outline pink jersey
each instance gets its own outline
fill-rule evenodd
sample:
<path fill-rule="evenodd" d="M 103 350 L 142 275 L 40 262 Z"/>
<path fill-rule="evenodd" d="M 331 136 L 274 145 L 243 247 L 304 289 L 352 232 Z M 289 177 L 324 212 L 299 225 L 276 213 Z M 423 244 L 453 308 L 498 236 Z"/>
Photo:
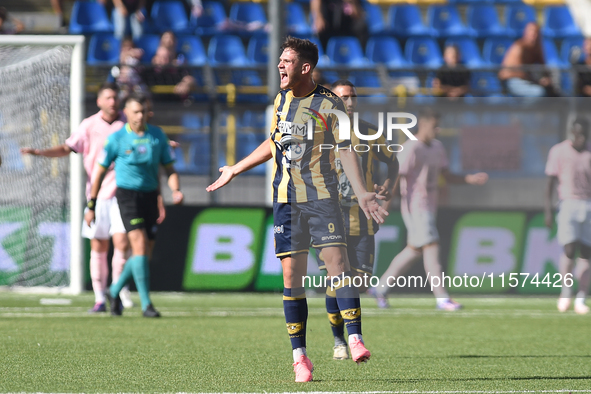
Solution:
<path fill-rule="evenodd" d="M 66 140 L 66 143 L 74 152 L 83 154 L 83 161 L 85 170 L 87 174 L 86 197 L 90 198 L 90 189 L 93 172 L 96 161 L 103 149 L 106 138 L 111 134 L 123 128 L 126 121 L 124 115 L 120 114 L 119 118 L 110 124 L 102 118 L 102 110 L 97 113 L 83 120 L 77 131 Z M 98 195 L 98 199 L 109 199 L 115 196 L 116 188 L 115 176 L 112 166 L 107 172 Z"/>
<path fill-rule="evenodd" d="M 448 167 L 448 162 L 444 146 L 439 140 L 433 139 L 429 145 L 419 141 L 408 140 L 403 145 L 404 149 L 398 154 L 398 158 L 400 165 L 399 174 L 402 176 L 401 181 L 401 194 L 403 198 L 403 206 L 411 211 L 422 210 L 426 210 L 432 212 L 436 212 L 437 208 L 438 190 L 438 180 L 441 169 Z"/>
<path fill-rule="evenodd" d="M 580 152 L 573 147 L 571 140 L 565 140 L 551 148 L 546 166 L 546 175 L 551 176 L 557 176 L 559 183 L 558 188 L 558 192 L 560 200 L 574 199 L 579 200 L 586 200 L 591 199 L 591 151 L 586 149 Z"/>

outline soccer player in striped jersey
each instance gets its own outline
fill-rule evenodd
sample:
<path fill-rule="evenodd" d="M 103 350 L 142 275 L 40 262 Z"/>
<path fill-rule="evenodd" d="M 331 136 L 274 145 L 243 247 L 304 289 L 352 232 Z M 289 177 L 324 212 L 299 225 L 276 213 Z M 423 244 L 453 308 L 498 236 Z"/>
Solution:
<path fill-rule="evenodd" d="M 369 359 L 371 353 L 365 348 L 361 333 L 361 310 L 358 290 L 352 285 L 350 267 L 346 250 L 346 237 L 342 212 L 339 204 L 334 150 L 339 146 L 342 165 L 367 219 L 373 218 L 380 224 L 387 213 L 376 201 L 385 197 L 367 191 L 355 152 L 348 149 L 350 140 L 340 138 L 336 114 L 318 117 L 324 110 L 339 110 L 346 116 L 346 110 L 341 99 L 328 89 L 315 83 L 311 75 L 318 60 L 318 49 L 311 41 L 288 37 L 283 44 L 278 66 L 281 90 L 275 99 L 273 122 L 270 139 L 264 142 L 252 153 L 237 164 L 220 168 L 221 176 L 206 190 L 211 192 L 227 184 L 237 175 L 273 158 L 273 190 L 276 255 L 281 259 L 284 282 L 284 310 L 288 332 L 292 345 L 296 383 L 311 381 L 313 368 L 306 351 L 306 327 L 308 311 L 303 284 L 307 269 L 307 256 L 310 245 L 322 250 L 328 273 L 334 280 L 337 302 L 349 334 L 349 343 L 353 360 L 359 363 Z M 321 144 L 332 145 L 335 149 L 320 149 Z M 310 123 L 313 129 L 311 139 L 307 137 Z M 320 120 L 315 123 L 309 122 L 313 115 Z"/>
<path fill-rule="evenodd" d="M 359 206 L 357 198 L 354 194 L 350 183 L 341 165 L 339 156 L 336 160 L 337 175 L 339 179 L 339 190 L 341 207 L 344 215 L 347 240 L 347 252 L 353 274 L 366 278 L 359 287 L 359 291 L 365 291 L 367 283 L 373 272 L 375 243 L 374 236 L 380 226 L 372 219 L 366 219 Z M 387 142 L 384 136 L 380 136 L 371 146 L 371 150 L 357 152 L 365 179 L 367 189 L 373 189 L 389 199 L 391 190 L 398 174 L 398 161 L 394 152 L 387 148 Z M 338 360 L 348 359 L 349 355 L 344 335 L 344 322 L 339 310 L 334 291 L 328 286 L 326 292 L 326 307 L 335 342 L 333 350 L 333 359 Z M 349 117 L 353 123 L 353 116 L 357 103 L 357 94 L 355 86 L 348 80 L 339 80 L 332 84 L 332 91 L 342 99 L 346 107 Z M 374 174 L 378 161 L 388 164 L 388 175 L 383 185 L 374 184 Z M 359 119 L 358 130 L 365 135 L 375 135 L 378 127 Z M 316 251 L 320 269 L 326 269 L 321 251 Z M 360 139 L 353 133 L 351 137 L 351 146 L 357 146 L 361 144 Z"/>
<path fill-rule="evenodd" d="M 585 303 L 591 278 L 590 264 L 589 260 L 591 256 L 591 153 L 587 147 L 589 124 L 585 118 L 577 118 L 572 125 L 570 138 L 552 147 L 549 153 L 545 171 L 548 177 L 548 186 L 546 191 L 545 220 L 547 226 L 552 229 L 554 222 L 554 216 L 552 210 L 552 197 L 557 184 L 560 203 L 560 207 L 557 217 L 557 236 L 559 244 L 563 247 L 563 253 L 560 258 L 559 269 L 563 279 L 561 292 L 557 306 L 560 312 L 566 312 L 571 307 L 572 288 L 566 285 L 565 277 L 572 272 L 575 265 L 574 273 L 578 283 L 578 289 L 575 300 L 574 311 L 578 314 L 588 314 L 589 308 Z M 575 257 L 578 248 L 579 254 L 575 264 Z"/>
<path fill-rule="evenodd" d="M 379 307 L 388 307 L 387 296 L 389 278 L 402 275 L 422 256 L 426 273 L 431 277 L 441 278 L 442 272 L 439 256 L 439 236 L 436 226 L 436 218 L 438 198 L 438 180 L 441 174 L 448 183 L 462 183 L 474 185 L 484 185 L 488 180 L 488 175 L 484 173 L 461 175 L 452 174 L 448 168 L 448 162 L 444 146 L 436 137 L 439 131 L 439 114 L 429 108 L 423 108 L 419 113 L 417 126 L 416 141 L 408 140 L 403 145 L 403 149 L 398 156 L 400 167 L 401 212 L 407 231 L 407 246 L 394 258 L 386 271 L 382 276 L 377 287 L 370 289 L 369 293 L 377 297 Z M 432 288 L 437 301 L 437 309 L 453 311 L 461 308 L 461 305 L 451 300 L 445 287 L 441 284 Z"/>

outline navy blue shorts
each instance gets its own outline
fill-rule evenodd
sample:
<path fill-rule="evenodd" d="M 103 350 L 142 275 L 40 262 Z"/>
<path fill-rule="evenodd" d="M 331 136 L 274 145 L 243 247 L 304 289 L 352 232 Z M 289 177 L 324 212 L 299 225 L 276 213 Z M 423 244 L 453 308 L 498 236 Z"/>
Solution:
<path fill-rule="evenodd" d="M 338 200 L 324 199 L 302 203 L 274 203 L 273 207 L 274 215 L 274 226 L 275 250 L 277 257 L 282 257 L 300 253 L 308 253 L 310 246 L 320 248 L 332 246 L 347 246 L 343 215 Z"/>
<path fill-rule="evenodd" d="M 373 273 L 374 262 L 375 242 L 374 236 L 365 234 L 360 236 L 347 236 L 347 252 L 350 264 L 351 271 L 363 274 L 367 274 L 371 276 Z M 321 252 L 319 249 L 316 254 L 316 258 L 319 269 L 326 270 L 326 265 L 322 258 Z"/>

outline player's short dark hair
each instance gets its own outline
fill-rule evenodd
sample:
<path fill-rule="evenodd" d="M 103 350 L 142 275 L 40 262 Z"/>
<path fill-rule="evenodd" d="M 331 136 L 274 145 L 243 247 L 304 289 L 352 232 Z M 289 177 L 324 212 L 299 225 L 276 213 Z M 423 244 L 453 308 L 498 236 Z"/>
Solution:
<path fill-rule="evenodd" d="M 432 108 L 430 107 L 424 107 L 419 110 L 418 114 L 418 118 L 434 119 L 438 119 L 440 118 L 440 114 Z"/>
<path fill-rule="evenodd" d="M 144 106 L 144 107 L 148 105 L 147 104 L 148 99 L 146 95 L 135 92 L 131 94 L 125 99 L 124 106 L 126 106 L 131 102 L 136 102 Z"/>
<path fill-rule="evenodd" d="M 101 94 L 104 90 L 113 90 L 117 96 L 119 92 L 119 88 L 117 84 L 113 82 L 105 82 L 100 85 L 98 90 L 97 92 L 97 96 L 100 96 Z"/>
<path fill-rule="evenodd" d="M 340 79 L 336 81 L 331 85 L 331 89 L 335 90 L 334 89 L 340 86 L 348 86 L 352 88 L 355 88 L 355 85 L 351 82 L 348 80 L 344 79 Z"/>
<path fill-rule="evenodd" d="M 579 116 L 574 120 L 572 125 L 573 127 L 578 124 L 581 128 L 584 135 L 587 137 L 589 136 L 589 122 L 587 118 Z"/>
<path fill-rule="evenodd" d="M 297 55 L 299 59 L 312 65 L 312 68 L 315 68 L 318 62 L 319 57 L 318 52 L 318 47 L 314 43 L 309 40 L 305 39 L 301 39 L 289 36 L 285 40 L 283 44 L 280 49 L 282 53 L 286 49 L 290 49 L 294 51 Z"/>

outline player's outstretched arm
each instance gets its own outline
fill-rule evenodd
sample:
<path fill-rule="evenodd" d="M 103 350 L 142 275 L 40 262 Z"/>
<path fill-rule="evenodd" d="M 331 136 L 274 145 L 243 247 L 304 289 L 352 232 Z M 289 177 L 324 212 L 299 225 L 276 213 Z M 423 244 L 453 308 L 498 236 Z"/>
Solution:
<path fill-rule="evenodd" d="M 375 184 L 374 186 L 374 190 L 377 194 L 385 196 L 385 201 L 389 201 L 394 193 L 394 188 L 396 185 L 399 169 L 399 165 L 398 161 L 396 157 L 393 158 L 395 159 L 388 164 L 388 175 L 382 186 Z"/>
<path fill-rule="evenodd" d="M 243 172 L 250 170 L 250 169 L 267 161 L 272 158 L 271 142 L 268 138 L 260 144 L 252 153 L 239 162 L 232 166 L 225 166 L 220 168 L 219 171 L 221 174 L 217 180 L 205 189 L 209 192 L 214 191 L 226 185 L 236 176 Z"/>
<path fill-rule="evenodd" d="M 73 151 L 67 144 L 64 144 L 43 150 L 26 147 L 20 149 L 21 154 L 29 154 L 37 156 L 50 157 L 63 157 L 68 155 Z"/>
<path fill-rule="evenodd" d="M 97 197 L 104 178 L 107 171 L 107 168 L 104 167 L 96 163 L 92 179 L 95 179 L 95 181 L 91 183 L 90 199 L 87 203 L 88 210 L 85 214 L 85 220 L 89 227 L 95 219 L 95 209 Z"/>
<path fill-rule="evenodd" d="M 451 184 L 462 184 L 479 185 L 483 185 L 487 183 L 488 179 L 488 174 L 483 172 L 473 174 L 463 175 L 458 175 L 450 173 L 448 169 L 443 169 L 441 173 L 447 182 Z"/>
<path fill-rule="evenodd" d="M 175 170 L 173 164 L 165 166 L 165 170 L 168 177 L 168 184 L 172 192 L 172 196 L 173 204 L 177 205 L 182 203 L 184 198 L 183 194 L 180 190 L 180 180 L 178 174 Z"/>
<path fill-rule="evenodd" d="M 361 172 L 356 152 L 345 150 L 341 150 L 340 153 L 341 162 L 346 175 L 350 182 L 355 193 L 358 198 L 359 204 L 361 208 L 364 212 L 367 219 L 373 218 L 377 223 L 384 223 L 384 216 L 388 216 L 388 212 L 380 206 L 377 200 L 384 200 L 385 196 L 373 192 L 369 192 L 366 190 L 363 176 Z"/>
<path fill-rule="evenodd" d="M 545 207 L 544 211 L 545 215 L 545 224 L 548 228 L 552 228 L 554 224 L 554 218 L 552 204 L 553 196 L 556 184 L 558 180 L 556 176 L 549 176 L 548 179 L 545 196 Z"/>

